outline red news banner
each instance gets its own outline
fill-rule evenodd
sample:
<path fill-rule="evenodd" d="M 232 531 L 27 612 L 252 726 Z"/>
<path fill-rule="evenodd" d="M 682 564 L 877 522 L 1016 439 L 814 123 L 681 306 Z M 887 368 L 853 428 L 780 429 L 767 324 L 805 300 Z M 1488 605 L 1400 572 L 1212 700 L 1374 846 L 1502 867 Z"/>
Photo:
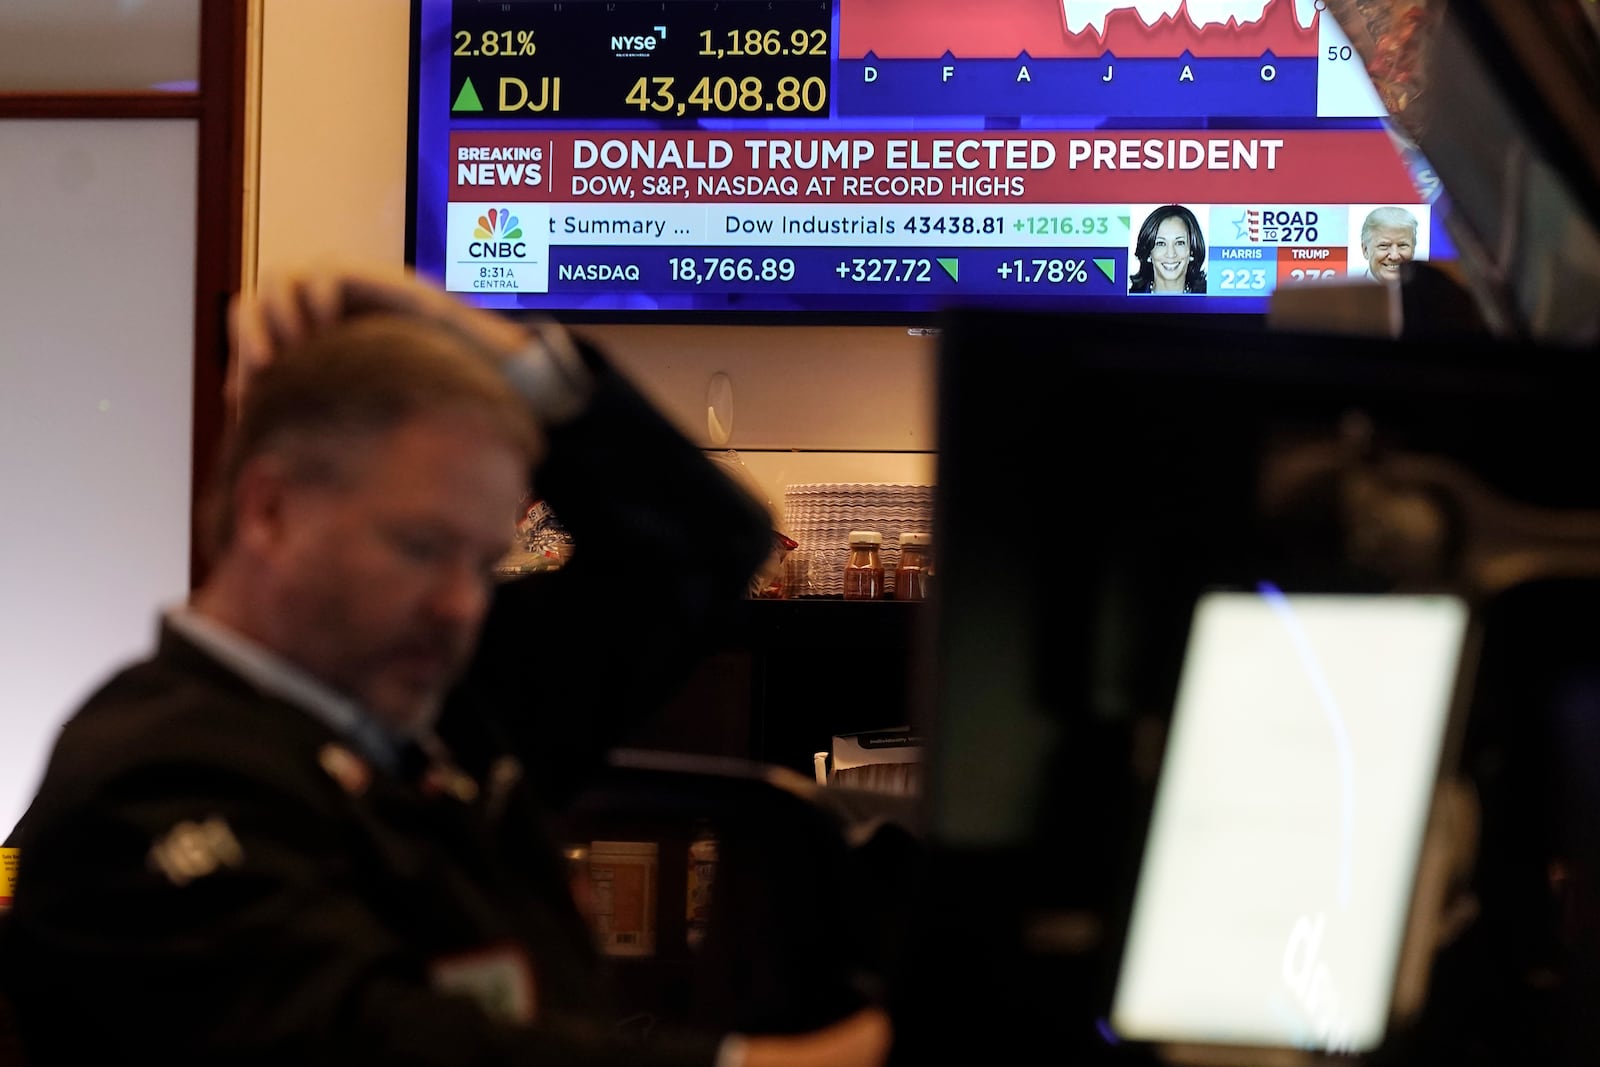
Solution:
<path fill-rule="evenodd" d="M 1006 131 L 879 133 L 821 136 L 783 131 L 724 133 L 462 131 L 451 134 L 450 201 L 594 202 L 1029 203 L 1125 203 L 1186 201 L 1200 203 L 1416 203 L 1417 192 L 1388 135 L 1381 131 L 1161 131 L 1034 133 Z"/>

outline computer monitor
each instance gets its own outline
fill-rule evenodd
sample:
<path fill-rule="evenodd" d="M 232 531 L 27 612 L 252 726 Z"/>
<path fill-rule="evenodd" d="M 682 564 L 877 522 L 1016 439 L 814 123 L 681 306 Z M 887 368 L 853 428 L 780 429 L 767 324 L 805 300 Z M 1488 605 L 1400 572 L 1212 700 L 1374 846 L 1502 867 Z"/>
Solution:
<path fill-rule="evenodd" d="M 1288 595 L 1268 584 L 1259 590 L 1203 593 L 1194 614 L 1109 1019 L 1116 1034 L 1148 1042 L 1371 1053 L 1386 1033 L 1428 815 L 1467 643 L 1469 611 L 1463 598 L 1437 595 Z"/>
<path fill-rule="evenodd" d="M 1436 786 L 1466 774 L 1501 814 L 1484 816 L 1506 842 L 1512 803 L 1484 784 L 1505 739 L 1537 717 L 1485 714 L 1473 635 L 1506 598 L 1482 584 L 1497 547 L 1484 539 L 1479 497 L 1447 493 L 1448 477 L 1386 496 L 1389 471 L 1462 472 L 1501 497 L 1566 512 L 1600 503 L 1600 490 L 1571 474 L 1571 457 L 1598 454 L 1583 370 L 1564 354 L 1482 340 L 1445 347 L 1228 329 L 1169 330 L 1159 318 L 971 313 L 948 316 L 941 344 L 935 602 L 923 654 L 919 731 L 927 740 L 926 823 L 935 858 L 922 913 L 939 956 L 907 967 L 908 1049 L 984 1049 L 1025 1034 L 1087 1064 L 1161 1055 L 1243 1062 L 1240 1047 L 1287 1057 L 1330 1046 L 1367 1050 L 1378 1063 L 1420 1025 L 1406 1013 L 1427 1000 L 1402 946 L 1467 874 L 1469 846 L 1454 840 L 1438 879 L 1422 878 Z M 1324 965 L 1313 1009 L 1336 990 L 1345 1016 L 1305 1011 Z M 1270 956 L 1276 989 L 1240 988 Z M 1303 868 L 1302 896 L 1287 900 L 1290 861 Z M 1524 635 L 1552 623 L 1535 611 L 1516 620 Z M 1549 904 L 1536 883 L 1517 907 Z M 1502 710 L 1517 699 L 1502 686 L 1490 694 Z M 1517 876 L 1544 877 L 1531 854 Z M 1256 911 L 1238 894 L 1272 893 Z M 1313 795 L 1277 796 L 1295 782 Z"/>

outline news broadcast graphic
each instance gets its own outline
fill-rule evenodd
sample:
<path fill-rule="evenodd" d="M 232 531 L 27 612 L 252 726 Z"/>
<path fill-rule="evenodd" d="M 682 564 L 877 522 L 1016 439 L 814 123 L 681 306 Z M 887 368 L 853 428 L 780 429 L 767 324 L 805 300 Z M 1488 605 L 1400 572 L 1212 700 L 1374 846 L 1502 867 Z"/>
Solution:
<path fill-rule="evenodd" d="M 921 314 L 959 302 L 1114 310 L 1137 298 L 1149 309 L 1259 312 L 1277 284 L 1366 272 L 1358 232 L 1374 206 L 1405 208 L 1423 230 L 1409 254 L 1427 256 L 1436 190 L 1387 129 L 1364 78 L 1342 82 L 1338 29 L 1313 0 L 1000 0 L 982 5 L 928 0 L 624 0 L 607 3 L 417 0 L 412 262 L 483 306 L 564 312 Z M 1178 302 L 1131 292 L 1140 225 L 1162 205 L 1185 205 L 1205 238 L 1209 285 Z M 1097 89 L 1076 89 L 1072 80 L 1090 75 Z"/>

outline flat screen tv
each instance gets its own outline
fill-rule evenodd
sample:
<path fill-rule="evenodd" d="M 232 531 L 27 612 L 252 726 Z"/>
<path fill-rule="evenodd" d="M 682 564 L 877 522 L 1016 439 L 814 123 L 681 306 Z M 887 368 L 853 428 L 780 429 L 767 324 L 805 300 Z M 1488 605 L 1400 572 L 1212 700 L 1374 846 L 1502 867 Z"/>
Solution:
<path fill-rule="evenodd" d="M 1361 60 L 1318 0 L 413 0 L 409 262 L 485 307 L 636 321 L 802 317 L 808 320 L 914 322 L 961 303 L 1044 310 L 1260 313 L 1280 283 L 1393 270 L 1402 259 L 1449 256 L 1438 181 L 1390 123 Z"/>

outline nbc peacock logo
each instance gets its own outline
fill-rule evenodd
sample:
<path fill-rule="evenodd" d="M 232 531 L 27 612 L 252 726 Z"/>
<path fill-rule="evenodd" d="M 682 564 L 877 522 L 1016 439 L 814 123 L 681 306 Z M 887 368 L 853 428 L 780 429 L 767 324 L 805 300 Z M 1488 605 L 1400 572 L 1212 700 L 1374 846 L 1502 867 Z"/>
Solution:
<path fill-rule="evenodd" d="M 518 217 L 505 208 L 491 208 L 479 217 L 472 233 L 474 240 L 468 245 L 468 253 L 471 257 L 481 259 L 519 259 L 527 256 L 527 245 L 522 239 L 524 235 Z"/>

